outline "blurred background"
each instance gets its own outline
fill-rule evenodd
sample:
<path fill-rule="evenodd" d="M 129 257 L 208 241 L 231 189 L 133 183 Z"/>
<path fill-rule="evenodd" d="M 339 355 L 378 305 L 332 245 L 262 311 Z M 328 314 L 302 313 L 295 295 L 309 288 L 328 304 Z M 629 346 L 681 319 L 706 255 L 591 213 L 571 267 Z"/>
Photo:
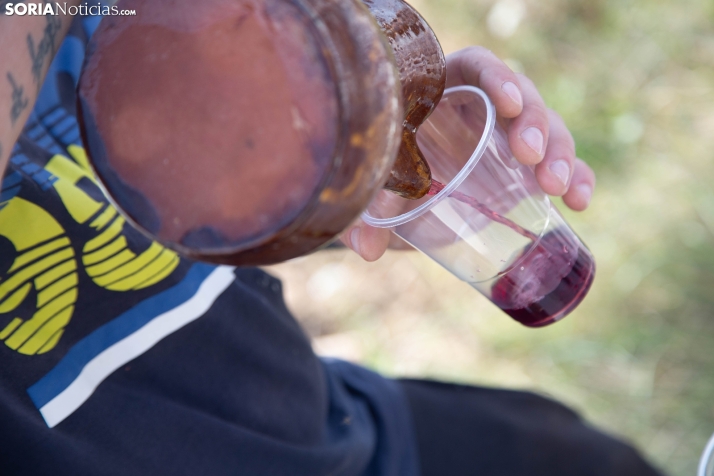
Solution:
<path fill-rule="evenodd" d="M 267 269 L 284 280 L 288 304 L 310 335 L 318 352 L 355 361 L 392 376 L 419 376 L 483 385 L 536 390 L 567 403 L 596 424 L 637 444 L 655 463 L 674 476 L 694 475 L 699 456 L 714 427 L 714 74 L 714 3 L 710 0 L 497 0 L 415 0 L 411 2 L 431 24 L 447 53 L 469 45 L 482 44 L 535 81 L 549 106 L 562 115 L 576 138 L 578 155 L 589 162 L 599 176 L 591 208 L 582 214 L 568 213 L 559 198 L 555 201 L 595 255 L 598 268 L 594 287 L 579 308 L 563 321 L 545 329 L 527 329 L 514 322 L 471 288 L 416 252 L 391 252 L 375 264 L 364 263 L 350 251 L 328 250 Z"/>

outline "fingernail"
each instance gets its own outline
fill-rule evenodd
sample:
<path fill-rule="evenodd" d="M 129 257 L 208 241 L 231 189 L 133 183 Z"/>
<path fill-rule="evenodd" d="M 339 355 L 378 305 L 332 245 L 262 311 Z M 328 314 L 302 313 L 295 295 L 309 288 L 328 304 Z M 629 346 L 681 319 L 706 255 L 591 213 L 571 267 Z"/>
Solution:
<path fill-rule="evenodd" d="M 518 106 L 522 105 L 522 96 L 518 87 L 514 83 L 510 82 L 506 82 L 500 87 Z"/>
<path fill-rule="evenodd" d="M 585 201 L 586 205 L 590 203 L 593 191 L 592 187 L 590 185 L 586 184 L 580 184 L 576 186 L 577 193 L 578 192 Z"/>
<path fill-rule="evenodd" d="M 570 168 L 568 164 L 565 160 L 555 160 L 549 167 L 550 172 L 564 185 L 562 186 L 567 186 L 568 181 L 570 177 Z"/>
<path fill-rule="evenodd" d="M 544 140 L 543 135 L 540 130 L 535 127 L 529 127 L 521 133 L 521 137 L 524 142 L 533 150 L 539 155 L 543 154 L 542 153 L 543 145 Z"/>
<path fill-rule="evenodd" d="M 355 228 L 350 234 L 350 241 L 352 249 L 357 253 L 361 255 L 360 242 L 359 238 L 360 236 L 360 230 L 359 228 Z"/>

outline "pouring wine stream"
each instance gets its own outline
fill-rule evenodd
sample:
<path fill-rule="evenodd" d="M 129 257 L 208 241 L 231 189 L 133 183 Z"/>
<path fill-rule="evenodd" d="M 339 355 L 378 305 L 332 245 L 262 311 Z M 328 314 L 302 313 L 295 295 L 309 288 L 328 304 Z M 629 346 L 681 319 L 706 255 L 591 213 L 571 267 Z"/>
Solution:
<path fill-rule="evenodd" d="M 516 223 L 492 210 L 474 198 L 457 191 L 450 193 L 450 197 L 468 205 L 477 210 L 490 219 L 496 222 L 506 226 L 523 236 L 535 242 L 538 240 L 538 236 L 532 232 L 516 224 Z M 432 178 L 430 188 L 427 195 L 433 196 L 442 191 L 445 185 Z"/>

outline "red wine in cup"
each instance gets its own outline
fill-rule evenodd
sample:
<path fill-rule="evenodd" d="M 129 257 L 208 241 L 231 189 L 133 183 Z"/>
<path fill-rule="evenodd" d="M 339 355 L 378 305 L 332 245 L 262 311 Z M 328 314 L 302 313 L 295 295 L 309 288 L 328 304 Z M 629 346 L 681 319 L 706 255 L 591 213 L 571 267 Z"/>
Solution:
<path fill-rule="evenodd" d="M 491 299 L 500 308 L 520 323 L 530 327 L 542 327 L 559 320 L 575 308 L 586 295 L 593 281 L 595 268 L 594 262 L 589 252 L 565 230 L 559 229 L 552 230 L 541 238 L 492 210 L 474 198 L 458 192 L 452 192 L 450 197 L 469 205 L 492 220 L 510 228 L 517 233 L 530 239 L 535 245 L 527 245 L 515 262 L 516 266 L 504 275 L 497 279 L 491 290 Z M 435 195 L 444 188 L 443 184 L 432 179 L 432 186 L 428 195 Z"/>

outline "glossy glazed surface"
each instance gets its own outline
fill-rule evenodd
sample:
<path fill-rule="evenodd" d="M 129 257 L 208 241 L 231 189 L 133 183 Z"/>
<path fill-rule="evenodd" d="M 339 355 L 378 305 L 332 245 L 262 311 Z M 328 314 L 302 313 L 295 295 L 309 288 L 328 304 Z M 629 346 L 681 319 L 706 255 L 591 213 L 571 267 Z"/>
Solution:
<path fill-rule="evenodd" d="M 79 88 L 82 132 L 99 179 L 118 207 L 144 232 L 188 256 L 209 261 L 234 264 L 266 264 L 298 256 L 319 247 L 339 234 L 362 210 L 386 180 L 398 147 L 401 118 L 398 78 L 386 40 L 363 4 L 350 0 L 258 0 L 154 1 L 122 0 L 121 8 L 141 8 L 141 16 L 105 18 L 95 35 Z"/>
<path fill-rule="evenodd" d="M 288 26 L 300 13 L 292 4 L 275 2 L 269 16 L 248 1 L 228 9 L 220 16 L 210 17 L 219 2 L 212 7 L 204 2 L 191 9 L 202 27 L 144 10 L 136 22 L 110 18 L 97 47 L 102 53 L 90 55 L 83 78 L 82 97 L 85 120 L 94 123 L 92 130 L 100 131 L 107 156 L 100 161 L 95 147 L 91 148 L 94 162 L 119 204 L 151 233 L 170 241 L 190 245 L 209 246 L 207 234 L 215 234 L 214 240 L 236 244 L 285 226 L 303 209 L 329 167 L 337 139 L 338 109 L 335 85 L 315 37 L 290 31 Z M 134 203 L 130 199 L 134 191 L 142 196 Z"/>
<path fill-rule="evenodd" d="M 420 125 L 427 119 L 438 103 L 444 91 L 446 80 L 445 56 L 433 31 L 417 11 L 402 0 L 364 0 L 388 39 L 394 53 L 399 72 L 405 113 L 402 134 L 402 141 L 395 164 L 385 188 L 409 199 L 418 199 L 427 194 L 431 185 L 431 175 L 429 167 L 416 142 L 416 133 Z"/>

